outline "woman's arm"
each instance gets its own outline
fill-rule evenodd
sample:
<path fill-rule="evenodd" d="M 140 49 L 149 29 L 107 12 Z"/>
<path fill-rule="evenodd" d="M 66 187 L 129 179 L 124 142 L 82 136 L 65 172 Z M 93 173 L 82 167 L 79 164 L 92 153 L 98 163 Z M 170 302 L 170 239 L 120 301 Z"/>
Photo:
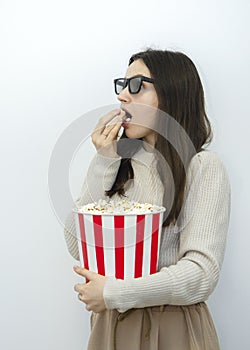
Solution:
<path fill-rule="evenodd" d="M 115 109 L 100 118 L 91 135 L 92 141 L 97 151 L 96 155 L 93 159 L 88 170 L 87 175 L 82 186 L 80 196 L 76 199 L 75 204 L 77 206 L 81 206 L 105 198 L 105 190 L 109 190 L 112 186 L 114 182 L 121 162 L 121 158 L 117 153 L 117 138 L 125 113 L 124 111 Z M 65 221 L 64 235 L 69 252 L 76 260 L 79 260 L 78 245 L 76 235 L 75 221 L 73 212 L 70 212 Z"/>
<path fill-rule="evenodd" d="M 113 158 L 106 157 L 98 153 L 97 153 L 93 159 L 90 165 L 79 195 L 74 204 L 79 207 L 92 202 L 97 201 L 100 199 L 106 199 L 105 190 L 109 190 L 112 186 L 115 180 L 121 161 L 121 157 Z M 73 257 L 77 260 L 79 260 L 79 256 L 78 249 L 76 234 L 75 221 L 73 212 L 70 212 L 67 217 L 65 223 L 64 234 L 68 250 Z"/>
<path fill-rule="evenodd" d="M 204 151 L 195 156 L 195 161 L 191 160 L 189 175 L 201 170 L 199 185 L 195 192 L 191 185 L 189 195 L 184 205 L 184 214 L 190 215 L 190 208 L 195 210 L 189 221 L 180 233 L 179 261 L 175 264 L 161 269 L 158 273 L 142 278 L 123 280 L 107 277 L 104 289 L 104 299 L 107 308 L 123 312 L 131 308 L 138 308 L 162 304 L 183 305 L 191 304 L 206 300 L 214 289 L 217 283 L 224 255 L 230 212 L 230 182 L 225 168 L 223 164 L 215 153 Z"/>

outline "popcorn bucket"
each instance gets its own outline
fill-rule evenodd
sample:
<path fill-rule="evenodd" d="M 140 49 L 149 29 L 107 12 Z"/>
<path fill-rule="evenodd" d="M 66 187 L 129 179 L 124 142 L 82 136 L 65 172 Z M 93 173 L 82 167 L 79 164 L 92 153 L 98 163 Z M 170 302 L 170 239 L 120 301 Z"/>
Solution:
<path fill-rule="evenodd" d="M 123 214 L 119 215 L 105 214 L 96 215 L 88 213 L 83 213 L 76 209 L 73 209 L 75 219 L 78 242 L 79 253 L 81 266 L 105 276 L 113 276 L 119 279 L 136 278 L 155 273 L 157 270 L 163 215 L 165 208 L 161 207 L 161 209 L 154 212 L 143 214 Z"/>

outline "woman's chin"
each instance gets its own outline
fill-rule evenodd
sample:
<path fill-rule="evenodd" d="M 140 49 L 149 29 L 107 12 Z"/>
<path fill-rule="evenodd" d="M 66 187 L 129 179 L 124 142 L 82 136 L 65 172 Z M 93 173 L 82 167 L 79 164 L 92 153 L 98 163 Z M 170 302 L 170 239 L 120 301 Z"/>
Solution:
<path fill-rule="evenodd" d="M 132 132 L 134 131 L 130 129 L 132 128 L 126 127 L 124 131 L 126 136 L 129 138 L 134 139 L 138 139 L 141 137 L 138 135 L 134 132 Z"/>

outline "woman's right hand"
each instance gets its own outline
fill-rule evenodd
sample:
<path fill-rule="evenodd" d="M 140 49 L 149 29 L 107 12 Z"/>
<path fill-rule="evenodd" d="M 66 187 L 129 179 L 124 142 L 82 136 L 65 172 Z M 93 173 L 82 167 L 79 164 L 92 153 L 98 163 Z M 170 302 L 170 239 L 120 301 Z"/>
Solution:
<path fill-rule="evenodd" d="M 108 157 L 115 158 L 119 157 L 117 153 L 117 141 L 118 133 L 121 127 L 123 122 L 123 118 L 125 117 L 125 113 L 122 109 L 117 109 L 112 111 L 100 118 L 92 134 L 91 135 L 92 141 L 98 153 Z M 108 124 L 111 120 L 112 122 Z M 117 118 L 114 117 L 117 116 Z"/>

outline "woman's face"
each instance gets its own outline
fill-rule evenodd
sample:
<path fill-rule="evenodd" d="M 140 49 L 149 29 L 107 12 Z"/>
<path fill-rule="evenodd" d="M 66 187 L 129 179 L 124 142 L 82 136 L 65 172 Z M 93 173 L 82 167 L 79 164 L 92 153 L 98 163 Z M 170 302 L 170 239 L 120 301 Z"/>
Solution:
<path fill-rule="evenodd" d="M 124 131 L 127 137 L 133 139 L 137 139 L 141 138 L 153 146 L 155 142 L 155 134 L 153 130 L 148 127 L 152 125 L 152 129 L 154 122 L 152 112 L 156 108 L 158 107 L 158 99 L 155 88 L 153 83 L 143 81 L 142 86 L 140 90 L 137 94 L 129 94 L 128 86 L 119 93 L 118 99 L 121 103 L 121 108 L 128 112 L 132 115 L 131 121 L 123 124 L 125 131 Z M 125 78 L 130 78 L 136 75 L 142 75 L 151 79 L 151 75 L 149 70 L 142 60 L 139 59 L 133 62 L 128 68 L 126 74 Z M 147 108 L 146 106 L 154 107 L 154 109 Z M 141 106 L 138 104 L 142 104 Z"/>

